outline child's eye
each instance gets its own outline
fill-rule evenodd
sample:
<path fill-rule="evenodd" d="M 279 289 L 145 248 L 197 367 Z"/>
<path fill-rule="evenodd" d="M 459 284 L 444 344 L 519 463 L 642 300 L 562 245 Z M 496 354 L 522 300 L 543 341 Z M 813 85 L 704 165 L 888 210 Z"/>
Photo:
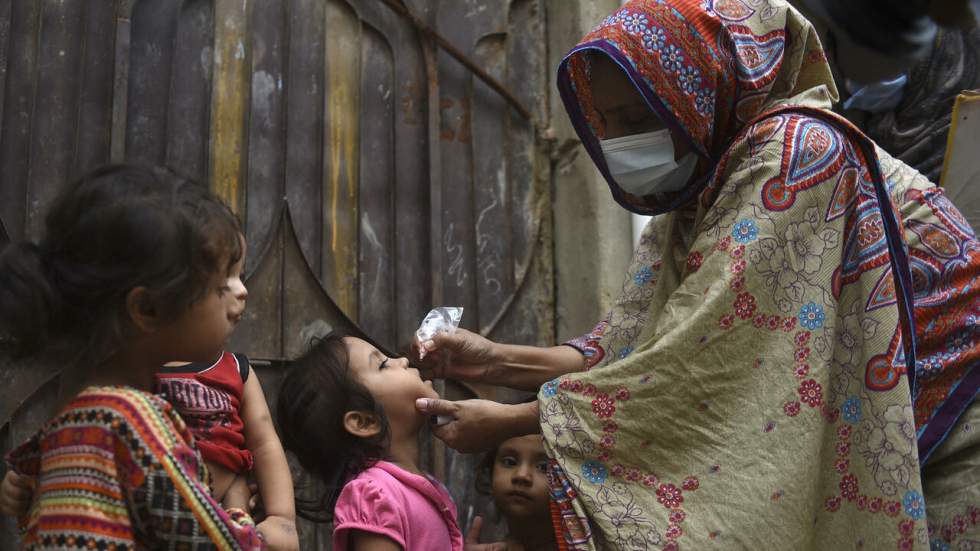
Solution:
<path fill-rule="evenodd" d="M 515 458 L 508 456 L 504 456 L 506 457 L 501 458 L 500 463 L 504 466 L 508 468 L 512 468 L 517 466 L 518 462 Z"/>
<path fill-rule="evenodd" d="M 379 370 L 382 370 L 386 368 L 389 360 L 390 359 L 386 358 L 380 363 L 379 368 Z"/>
<path fill-rule="evenodd" d="M 544 474 L 546 474 L 548 469 L 548 463 L 545 461 L 543 461 L 536 464 L 536 469 L 540 472 Z"/>

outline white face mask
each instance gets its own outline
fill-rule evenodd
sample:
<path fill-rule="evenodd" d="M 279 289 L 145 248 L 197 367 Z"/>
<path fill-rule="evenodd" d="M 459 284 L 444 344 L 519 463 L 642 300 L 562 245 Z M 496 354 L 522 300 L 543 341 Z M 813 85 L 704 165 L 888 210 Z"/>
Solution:
<path fill-rule="evenodd" d="M 658 131 L 599 141 L 610 173 L 618 186 L 625 192 L 641 197 L 658 193 L 679 191 L 687 184 L 696 169 L 697 159 L 693 152 L 687 154 L 678 163 L 674 159 L 674 149 L 669 130 L 665 129 Z"/>

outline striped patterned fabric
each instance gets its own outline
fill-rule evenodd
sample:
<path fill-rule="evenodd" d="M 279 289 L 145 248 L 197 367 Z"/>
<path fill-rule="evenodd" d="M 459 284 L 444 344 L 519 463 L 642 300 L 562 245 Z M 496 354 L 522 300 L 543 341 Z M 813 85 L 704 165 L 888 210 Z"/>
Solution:
<path fill-rule="evenodd" d="M 238 510 L 224 511 L 209 495 L 209 476 L 185 424 L 168 403 L 154 395 L 126 387 L 89 387 L 76 396 L 63 410 L 30 439 L 6 458 L 17 472 L 39 477 L 36 495 L 28 515 L 21 520 L 23 550 L 74 549 L 96 550 L 175 549 L 190 551 L 217 550 L 256 550 L 264 548 L 250 516 Z"/>

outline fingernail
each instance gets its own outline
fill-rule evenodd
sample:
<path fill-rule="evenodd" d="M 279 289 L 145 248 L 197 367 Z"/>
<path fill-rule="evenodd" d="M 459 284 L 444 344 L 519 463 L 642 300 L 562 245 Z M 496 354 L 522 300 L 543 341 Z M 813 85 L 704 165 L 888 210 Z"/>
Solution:
<path fill-rule="evenodd" d="M 429 400 L 425 398 L 418 398 L 415 403 L 417 409 L 424 411 L 428 409 L 429 404 Z"/>
<path fill-rule="evenodd" d="M 433 340 L 428 340 L 422 345 L 428 350 L 432 350 L 435 346 L 435 344 Z"/>

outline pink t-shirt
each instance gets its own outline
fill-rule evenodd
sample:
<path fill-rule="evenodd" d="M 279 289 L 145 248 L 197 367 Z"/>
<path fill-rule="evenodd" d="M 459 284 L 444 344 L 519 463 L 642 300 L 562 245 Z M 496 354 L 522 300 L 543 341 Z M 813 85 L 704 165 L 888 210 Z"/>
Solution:
<path fill-rule="evenodd" d="M 448 491 L 435 478 L 413 474 L 389 462 L 381 461 L 360 474 L 345 485 L 334 507 L 333 550 L 346 551 L 351 530 L 360 530 L 385 536 L 396 542 L 406 551 L 450 550 L 463 551 L 463 537 L 458 525 L 456 508 Z"/>

